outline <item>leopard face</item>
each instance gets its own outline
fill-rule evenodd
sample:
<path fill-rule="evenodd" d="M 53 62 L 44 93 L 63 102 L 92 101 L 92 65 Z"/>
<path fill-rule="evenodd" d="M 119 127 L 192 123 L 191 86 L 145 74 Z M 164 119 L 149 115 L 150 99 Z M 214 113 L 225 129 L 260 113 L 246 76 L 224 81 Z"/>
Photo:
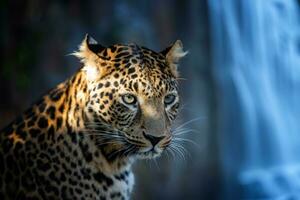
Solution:
<path fill-rule="evenodd" d="M 86 129 L 85 134 L 91 134 L 95 143 L 100 147 L 109 144 L 110 148 L 115 152 L 119 152 L 117 156 L 127 156 L 143 158 L 152 158 L 160 155 L 163 151 L 172 141 L 171 126 L 178 113 L 180 102 L 177 79 L 178 77 L 177 66 L 178 60 L 186 54 L 182 49 L 182 45 L 179 40 L 172 46 L 162 52 L 158 53 L 143 47 L 138 46 L 134 44 L 126 45 L 116 45 L 106 48 L 100 45 L 93 39 L 87 36 L 76 55 L 81 59 L 85 66 L 81 69 L 85 72 L 88 82 L 87 86 L 88 94 L 88 99 L 85 108 L 85 114 L 86 118 L 84 121 Z"/>

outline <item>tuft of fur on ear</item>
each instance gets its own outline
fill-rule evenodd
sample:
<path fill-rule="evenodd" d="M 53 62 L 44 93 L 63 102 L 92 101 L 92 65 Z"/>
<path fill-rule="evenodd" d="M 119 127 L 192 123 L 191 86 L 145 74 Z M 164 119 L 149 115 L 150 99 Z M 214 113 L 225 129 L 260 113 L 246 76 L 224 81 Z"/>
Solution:
<path fill-rule="evenodd" d="M 97 53 L 99 53 L 106 48 L 99 44 L 98 43 L 98 42 L 87 34 L 79 47 L 79 51 L 73 53 L 72 55 L 74 55 L 79 58 L 82 63 L 85 65 L 82 69 L 84 72 L 85 70 L 88 80 L 94 80 L 99 77 L 101 77 L 105 75 L 105 69 L 102 67 L 98 66 L 100 61 L 102 60 L 102 57 Z M 104 60 L 103 58 L 103 62 L 105 62 Z"/>
<path fill-rule="evenodd" d="M 177 67 L 178 69 L 178 64 L 181 58 L 183 58 L 188 52 L 183 50 L 183 45 L 181 41 L 179 40 L 177 40 L 174 44 L 164 50 L 165 51 L 159 52 L 162 54 L 166 57 L 166 60 L 169 66 L 172 73 L 175 77 L 179 77 L 179 73 Z"/>
<path fill-rule="evenodd" d="M 99 44 L 98 43 L 98 42 L 87 34 L 86 35 L 84 39 L 79 47 L 79 51 L 74 52 L 72 55 L 74 55 L 80 59 L 82 63 L 86 64 L 89 62 L 95 62 L 99 57 L 100 56 L 96 54 L 98 53 L 104 49 L 106 48 Z"/>

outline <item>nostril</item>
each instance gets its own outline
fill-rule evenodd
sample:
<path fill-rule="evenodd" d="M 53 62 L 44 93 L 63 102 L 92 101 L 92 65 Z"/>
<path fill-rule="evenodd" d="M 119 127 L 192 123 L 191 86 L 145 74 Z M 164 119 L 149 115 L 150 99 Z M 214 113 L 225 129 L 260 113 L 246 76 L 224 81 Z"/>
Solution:
<path fill-rule="evenodd" d="M 143 133 L 144 137 L 148 140 L 149 140 L 152 145 L 154 146 L 162 140 L 165 136 L 159 136 L 161 137 L 154 136 L 147 134 L 144 132 Z"/>

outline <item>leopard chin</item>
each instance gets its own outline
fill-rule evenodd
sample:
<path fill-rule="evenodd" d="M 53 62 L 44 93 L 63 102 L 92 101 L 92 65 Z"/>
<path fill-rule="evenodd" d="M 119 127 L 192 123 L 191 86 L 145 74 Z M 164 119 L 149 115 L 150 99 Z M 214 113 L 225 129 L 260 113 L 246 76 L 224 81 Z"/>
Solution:
<path fill-rule="evenodd" d="M 142 159 L 153 159 L 159 157 L 160 157 L 163 152 L 163 150 L 157 147 L 148 147 L 148 148 L 141 150 L 137 153 L 137 158 Z"/>

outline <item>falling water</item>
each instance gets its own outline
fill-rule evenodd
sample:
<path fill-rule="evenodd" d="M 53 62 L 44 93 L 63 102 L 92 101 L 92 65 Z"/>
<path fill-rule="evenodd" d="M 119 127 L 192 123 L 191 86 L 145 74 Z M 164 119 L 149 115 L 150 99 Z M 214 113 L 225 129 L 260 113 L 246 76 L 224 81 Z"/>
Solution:
<path fill-rule="evenodd" d="M 211 26 L 214 73 L 218 89 L 219 113 L 219 135 L 225 187 L 224 188 L 226 199 L 284 199 L 288 197 L 300 197 L 300 55 L 299 3 L 293 0 L 221 0 L 210 0 L 209 7 Z"/>

